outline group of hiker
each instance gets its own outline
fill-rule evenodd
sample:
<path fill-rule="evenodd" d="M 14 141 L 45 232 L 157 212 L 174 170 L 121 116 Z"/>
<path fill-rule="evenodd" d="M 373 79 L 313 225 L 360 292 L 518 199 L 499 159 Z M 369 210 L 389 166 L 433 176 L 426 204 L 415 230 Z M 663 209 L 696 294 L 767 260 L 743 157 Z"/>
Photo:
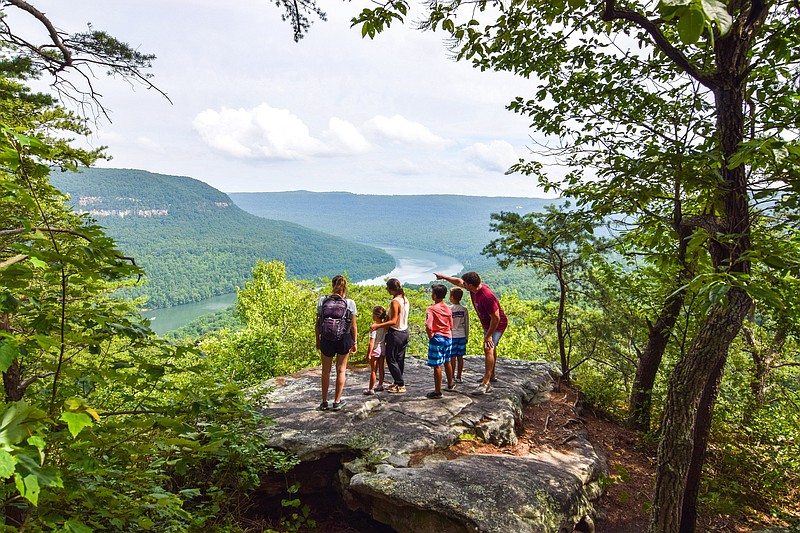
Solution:
<path fill-rule="evenodd" d="M 509 322 L 494 292 L 484 283 L 476 272 L 467 272 L 458 277 L 435 273 L 436 280 L 444 280 L 455 286 L 450 291 L 449 305 L 444 302 L 448 288 L 442 284 L 432 284 L 431 289 L 432 304 L 426 310 L 426 332 L 428 336 L 428 364 L 434 370 L 434 389 L 425 396 L 431 399 L 442 398 L 443 369 L 447 382 L 446 391 L 453 391 L 462 383 L 463 357 L 466 353 L 469 327 L 469 312 L 461 303 L 464 289 L 469 292 L 473 307 L 482 325 L 484 337 L 485 372 L 473 394 L 489 394 L 492 390 L 491 383 L 496 381 L 496 348 Z M 349 354 L 357 351 L 357 309 L 354 300 L 346 298 L 347 282 L 343 275 L 332 277 L 332 294 L 318 298 L 315 330 L 316 346 L 322 355 L 322 399 L 319 410 L 341 410 L 345 401 L 342 397 L 346 379 L 346 368 Z M 406 384 L 403 377 L 406 350 L 409 338 L 408 323 L 410 304 L 398 279 L 392 278 L 386 281 L 386 288 L 392 299 L 387 309 L 380 305 L 373 306 L 367 355 L 370 366 L 370 381 L 363 394 L 372 395 L 384 391 L 395 394 L 406 393 Z M 328 401 L 331 368 L 336 361 L 336 378 L 332 406 Z M 393 383 L 384 388 L 385 367 L 388 367 Z"/>

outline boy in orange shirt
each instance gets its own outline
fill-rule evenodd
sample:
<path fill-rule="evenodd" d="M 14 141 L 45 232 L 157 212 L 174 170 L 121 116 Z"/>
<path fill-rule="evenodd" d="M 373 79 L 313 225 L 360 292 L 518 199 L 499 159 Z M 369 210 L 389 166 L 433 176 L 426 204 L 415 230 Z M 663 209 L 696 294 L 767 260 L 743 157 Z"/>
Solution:
<path fill-rule="evenodd" d="M 446 369 L 448 388 L 450 390 L 454 389 L 452 366 L 448 364 L 450 359 L 451 338 L 453 321 L 450 307 L 443 301 L 447 294 L 447 288 L 440 284 L 432 284 L 431 293 L 434 304 L 426 308 L 426 332 L 429 338 L 428 359 L 427 365 L 434 368 L 434 380 L 435 390 L 425 396 L 431 399 L 438 399 L 442 397 L 441 387 L 442 383 L 442 366 L 444 365 Z"/>

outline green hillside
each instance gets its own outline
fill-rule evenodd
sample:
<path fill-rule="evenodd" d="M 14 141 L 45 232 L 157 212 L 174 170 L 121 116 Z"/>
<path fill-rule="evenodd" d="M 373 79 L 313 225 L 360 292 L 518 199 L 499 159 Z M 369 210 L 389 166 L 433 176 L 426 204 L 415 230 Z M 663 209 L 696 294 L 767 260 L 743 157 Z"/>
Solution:
<path fill-rule="evenodd" d="M 457 258 L 464 263 L 466 269 L 481 270 L 495 266 L 494 259 L 482 257 L 480 252 L 487 243 L 499 235 L 490 232 L 490 214 L 502 211 L 516 211 L 522 213 L 540 211 L 555 200 L 511 197 L 482 197 L 451 195 L 420 195 L 398 196 L 365 195 L 339 192 L 322 193 L 303 191 L 288 192 L 230 193 L 230 197 L 239 207 L 255 215 L 298 223 L 313 229 L 321 229 L 338 236 L 362 242 L 391 244 L 443 253 Z"/>
<path fill-rule="evenodd" d="M 384 274 L 394 267 L 394 259 L 381 250 L 358 244 L 289 222 L 265 219 L 246 212 L 235 205 L 227 195 L 200 181 L 186 177 L 161 175 L 139 170 L 113 169 L 86 169 L 79 173 L 52 173 L 51 178 L 54 185 L 71 196 L 72 205 L 77 210 L 87 212 L 115 238 L 126 255 L 134 256 L 147 273 L 148 283 L 133 290 L 133 296 L 148 295 L 150 307 L 162 307 L 196 301 L 233 291 L 244 284 L 257 260 L 277 259 L 285 262 L 289 277 L 305 279 L 330 277 L 345 270 L 353 280 L 367 279 Z"/>

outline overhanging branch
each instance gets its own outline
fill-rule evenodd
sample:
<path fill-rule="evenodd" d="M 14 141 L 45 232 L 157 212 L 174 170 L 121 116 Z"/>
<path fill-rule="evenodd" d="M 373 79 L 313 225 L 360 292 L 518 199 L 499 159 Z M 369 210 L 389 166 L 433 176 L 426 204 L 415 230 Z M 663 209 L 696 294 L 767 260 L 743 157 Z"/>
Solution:
<path fill-rule="evenodd" d="M 714 79 L 694 66 L 684 54 L 670 43 L 663 34 L 656 23 L 648 19 L 642 14 L 632 10 L 616 7 L 616 0 L 605 0 L 605 8 L 602 14 L 602 20 L 606 21 L 621 20 L 626 20 L 635 24 L 646 31 L 651 37 L 658 48 L 680 68 L 690 76 L 708 88 L 713 90 L 715 86 Z"/>

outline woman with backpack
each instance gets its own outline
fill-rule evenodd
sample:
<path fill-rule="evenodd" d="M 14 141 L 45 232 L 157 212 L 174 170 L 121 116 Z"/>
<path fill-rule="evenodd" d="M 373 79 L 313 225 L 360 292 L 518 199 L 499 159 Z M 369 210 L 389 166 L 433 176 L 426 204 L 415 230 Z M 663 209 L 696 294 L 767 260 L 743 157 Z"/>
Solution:
<path fill-rule="evenodd" d="M 390 304 L 388 321 L 370 324 L 370 331 L 386 326 L 387 330 L 385 339 L 386 357 L 387 365 L 394 381 L 386 390 L 391 393 L 405 393 L 406 389 L 403 377 L 405 354 L 409 338 L 408 323 L 408 318 L 410 306 L 409 300 L 405 297 L 403 288 L 399 280 L 393 277 L 387 281 L 386 286 L 389 293 L 393 298 Z"/>
<path fill-rule="evenodd" d="M 328 398 L 328 392 L 330 381 L 330 373 L 333 362 L 333 357 L 336 356 L 336 376 L 334 401 L 330 409 L 336 411 L 340 410 L 345 402 L 341 398 L 346 379 L 346 367 L 349 353 L 356 352 L 357 332 L 356 316 L 357 311 L 355 302 L 351 299 L 346 299 L 347 282 L 343 275 L 337 275 L 332 278 L 332 294 L 320 297 L 317 303 L 317 318 L 315 327 L 316 347 L 322 354 L 322 374 L 321 378 L 322 400 L 319 409 L 324 411 L 329 409 Z"/>

